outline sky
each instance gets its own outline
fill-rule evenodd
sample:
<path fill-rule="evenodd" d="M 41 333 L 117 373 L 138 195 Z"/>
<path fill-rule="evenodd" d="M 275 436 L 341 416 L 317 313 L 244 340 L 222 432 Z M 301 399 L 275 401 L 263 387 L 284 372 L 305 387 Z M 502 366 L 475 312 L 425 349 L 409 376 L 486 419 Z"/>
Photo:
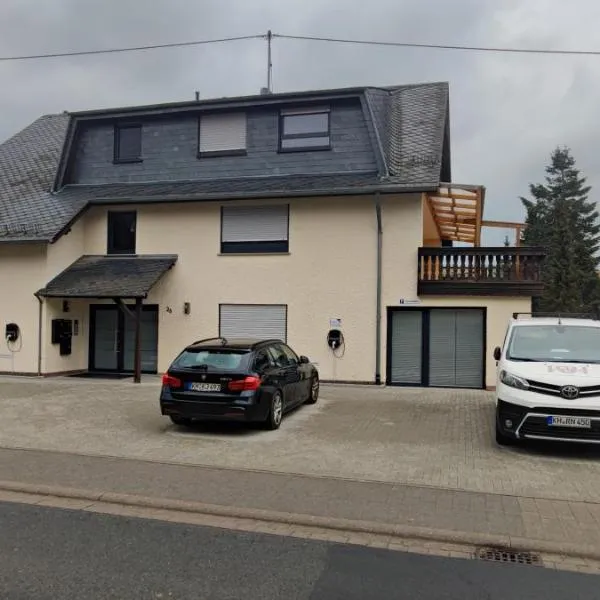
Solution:
<path fill-rule="evenodd" d="M 424 49 L 357 46 L 279 39 L 273 41 L 273 90 L 277 92 L 365 85 L 377 86 L 434 81 L 449 81 L 453 182 L 486 185 L 487 191 L 484 219 L 522 221 L 525 215 L 518 196 L 527 195 L 529 183 L 542 181 L 549 156 L 557 145 L 570 147 L 580 169 L 592 186 L 591 198 L 600 187 L 600 155 L 596 149 L 600 138 L 600 56 L 529 55 Z M 273 33 L 451 45 L 588 50 L 600 50 L 600 3 L 586 0 L 373 0 L 2 0 L 0 7 L 0 57 L 166 43 L 258 34 Z M 21 61 L 0 61 L 0 141 L 9 137 L 43 114 L 58 112 L 193 99 L 197 89 L 203 98 L 255 94 L 266 84 L 266 42 L 258 39 L 220 44 L 117 54 Z M 483 244 L 500 245 L 508 231 L 491 229 L 484 232 Z"/>

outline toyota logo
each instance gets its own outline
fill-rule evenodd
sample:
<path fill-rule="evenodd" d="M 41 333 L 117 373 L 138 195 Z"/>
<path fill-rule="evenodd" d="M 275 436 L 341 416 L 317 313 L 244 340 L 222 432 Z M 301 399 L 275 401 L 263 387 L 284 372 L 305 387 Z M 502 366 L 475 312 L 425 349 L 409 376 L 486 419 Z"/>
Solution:
<path fill-rule="evenodd" d="M 579 395 L 579 388 L 571 385 L 567 385 L 562 387 L 560 393 L 563 398 L 571 400 L 576 399 Z"/>

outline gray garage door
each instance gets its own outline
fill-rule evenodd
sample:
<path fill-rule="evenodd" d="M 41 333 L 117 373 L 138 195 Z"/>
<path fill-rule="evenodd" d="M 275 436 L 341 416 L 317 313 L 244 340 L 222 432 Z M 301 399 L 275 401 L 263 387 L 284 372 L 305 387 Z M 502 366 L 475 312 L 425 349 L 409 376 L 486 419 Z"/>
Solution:
<path fill-rule="evenodd" d="M 390 345 L 388 381 L 393 384 L 416 385 L 428 385 L 434 387 L 479 388 L 483 385 L 484 364 L 485 314 L 482 309 L 426 309 L 417 310 L 403 310 L 393 311 L 390 316 Z"/>
<path fill-rule="evenodd" d="M 429 369 L 429 386 L 441 387 L 480 388 L 483 380 L 484 336 L 484 316 L 483 311 L 475 309 L 458 309 L 452 310 L 430 310 L 429 325 L 430 336 Z"/>
<path fill-rule="evenodd" d="M 409 385 L 421 385 L 422 375 L 422 311 L 397 311 L 392 314 L 391 361 L 391 382 Z"/>
<path fill-rule="evenodd" d="M 224 337 L 276 338 L 286 341 L 287 319 L 287 305 L 253 305 L 231 304 L 221 304 L 220 309 L 220 335 Z"/>

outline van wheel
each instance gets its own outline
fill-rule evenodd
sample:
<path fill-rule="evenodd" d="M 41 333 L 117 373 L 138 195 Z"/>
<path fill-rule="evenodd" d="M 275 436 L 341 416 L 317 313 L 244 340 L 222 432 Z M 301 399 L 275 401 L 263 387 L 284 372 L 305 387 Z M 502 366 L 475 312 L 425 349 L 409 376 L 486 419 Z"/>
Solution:
<path fill-rule="evenodd" d="M 514 446 L 516 443 L 516 439 L 512 437 L 506 436 L 500 429 L 497 423 L 496 425 L 496 433 L 495 435 L 496 443 L 501 446 Z"/>
<path fill-rule="evenodd" d="M 275 430 L 280 427 L 283 415 L 283 398 L 280 390 L 273 393 L 271 401 L 269 413 L 264 425 L 267 430 Z"/>

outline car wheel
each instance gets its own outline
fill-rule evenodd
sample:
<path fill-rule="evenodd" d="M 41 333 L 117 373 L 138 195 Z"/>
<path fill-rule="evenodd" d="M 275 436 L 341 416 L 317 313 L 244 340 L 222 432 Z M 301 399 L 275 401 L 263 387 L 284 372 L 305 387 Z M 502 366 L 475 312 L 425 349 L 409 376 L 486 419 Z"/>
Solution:
<path fill-rule="evenodd" d="M 170 418 L 173 424 L 183 426 L 191 426 L 192 424 L 192 419 L 179 416 L 175 415 L 170 415 Z"/>
<path fill-rule="evenodd" d="M 499 425 L 496 423 L 496 433 L 495 435 L 496 443 L 501 446 L 510 446 L 516 444 L 516 439 L 512 437 L 506 436 L 500 429 Z"/>
<path fill-rule="evenodd" d="M 283 415 L 283 398 L 281 392 L 277 391 L 272 396 L 269 414 L 265 422 L 266 429 L 271 430 L 275 430 L 280 427 Z"/>
<path fill-rule="evenodd" d="M 319 378 L 316 374 L 311 378 L 310 390 L 310 394 L 308 398 L 305 403 L 308 404 L 314 404 L 317 402 L 319 394 Z"/>

